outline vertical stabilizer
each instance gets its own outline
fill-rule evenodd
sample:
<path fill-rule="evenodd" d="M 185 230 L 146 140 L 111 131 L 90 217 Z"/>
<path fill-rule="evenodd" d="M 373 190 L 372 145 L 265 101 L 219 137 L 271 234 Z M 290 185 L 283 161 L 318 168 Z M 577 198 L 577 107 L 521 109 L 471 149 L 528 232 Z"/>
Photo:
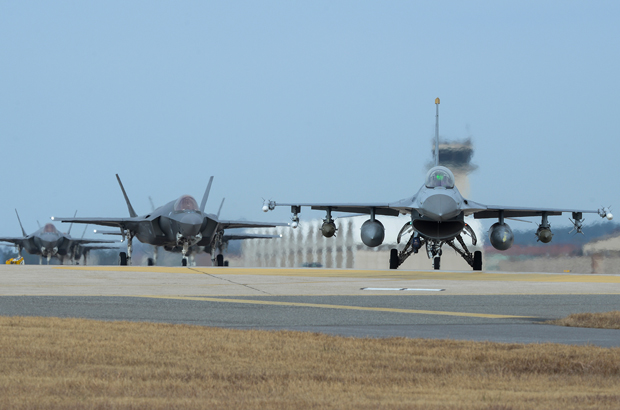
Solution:
<path fill-rule="evenodd" d="M 207 187 L 205 192 L 201 203 L 200 210 L 203 214 L 205 209 L 206 203 L 208 198 L 212 183 L 214 177 L 212 176 L 211 176 Z"/>
<path fill-rule="evenodd" d="M 82 235 L 81 238 L 82 239 L 84 239 L 85 234 L 88 227 L 88 224 L 86 224 Z"/>
<path fill-rule="evenodd" d="M 225 198 L 223 198 L 217 214 L 217 217 L 219 220 L 220 214 L 224 204 Z"/>
<path fill-rule="evenodd" d="M 438 108 L 440 103 L 440 99 L 436 98 L 435 102 L 436 106 L 436 117 L 435 138 L 435 150 L 434 154 L 435 158 L 435 166 L 439 166 L 439 119 Z"/>
<path fill-rule="evenodd" d="M 22 225 L 20 218 L 16 209 L 15 210 L 19 224 L 20 224 L 20 227 L 22 231 L 24 237 L 28 236 L 27 235 Z"/>
<path fill-rule="evenodd" d="M 118 174 L 116 174 L 116 177 L 118 181 L 123 194 L 127 204 L 130 217 L 135 217 L 139 216 L 137 214 L 134 210 L 131 204 Z"/>
<path fill-rule="evenodd" d="M 69 228 L 67 232 L 67 235 L 70 235 L 70 232 L 73 225 L 73 222 L 71 222 Z M 78 211 L 76 210 L 74 214 L 74 219 L 76 216 Z"/>

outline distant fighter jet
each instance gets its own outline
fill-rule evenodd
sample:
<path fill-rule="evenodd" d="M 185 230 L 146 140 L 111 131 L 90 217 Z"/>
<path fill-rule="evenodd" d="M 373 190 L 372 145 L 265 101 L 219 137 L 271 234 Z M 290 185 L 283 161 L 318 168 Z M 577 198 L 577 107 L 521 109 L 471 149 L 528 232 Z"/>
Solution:
<path fill-rule="evenodd" d="M 332 238 L 337 230 L 331 212 L 342 212 L 364 214 L 369 214 L 370 218 L 361 226 L 361 238 L 364 244 L 370 247 L 382 245 L 385 235 L 383 224 L 376 219 L 377 215 L 397 216 L 401 214 L 409 214 L 411 218 L 403 227 L 396 238 L 399 244 L 402 236 L 412 233 L 403 250 L 391 249 L 389 264 L 390 269 L 397 269 L 412 253 L 417 253 L 421 247 L 425 245 L 427 255 L 433 262 L 434 269 L 439 269 L 443 245 L 447 244 L 463 257 L 466 262 L 475 270 L 482 270 L 482 255 L 480 251 L 470 252 L 463 239 L 463 235 L 470 236 L 474 247 L 478 241 L 473 230 L 464 220 L 465 216 L 473 215 L 475 219 L 486 218 L 497 218 L 498 222 L 492 225 L 489 231 L 490 241 L 493 247 L 499 250 L 507 250 L 513 244 L 514 234 L 505 219 L 520 217 L 541 217 L 541 223 L 536 232 L 537 239 L 544 243 L 551 242 L 552 236 L 548 216 L 572 212 L 574 228 L 580 234 L 582 230 L 583 213 L 598 213 L 602 218 L 613 219 L 612 215 L 607 208 L 596 210 L 550 209 L 540 209 L 506 206 L 488 206 L 465 199 L 456 188 L 454 175 L 448 168 L 439 165 L 439 154 L 438 109 L 440 101 L 436 98 L 436 119 L 434 165 L 427 173 L 424 185 L 413 196 L 391 203 L 346 204 L 314 203 L 279 203 L 269 200 L 264 202 L 263 211 L 273 210 L 277 206 L 290 206 L 293 217 L 291 227 L 297 228 L 301 207 L 307 206 L 312 209 L 327 211 L 321 229 L 323 236 Z"/>
<path fill-rule="evenodd" d="M 39 263 L 42 264 L 42 259 L 46 257 L 48 265 L 52 257 L 57 257 L 62 265 L 66 257 L 72 261 L 78 246 L 91 243 L 110 243 L 115 242 L 110 240 L 84 239 L 74 239 L 70 235 L 71 226 L 66 234 L 60 233 L 53 224 L 49 223 L 28 236 L 21 223 L 17 210 L 15 211 L 24 237 L 0 237 L 0 241 L 12 243 L 17 247 L 19 257 L 22 258 L 22 249 L 33 255 L 39 255 Z"/>
<path fill-rule="evenodd" d="M 182 266 L 188 266 L 188 258 L 193 252 L 197 252 L 206 247 L 210 252 L 214 262 L 216 251 L 222 248 L 225 242 L 232 239 L 270 238 L 277 236 L 248 234 L 238 235 L 225 235 L 225 229 L 242 228 L 265 228 L 288 225 L 288 223 L 270 223 L 243 221 L 231 221 L 219 220 L 219 215 L 208 214 L 204 212 L 213 179 L 211 176 L 200 206 L 192 196 L 184 195 L 166 204 L 143 216 L 138 216 L 130 202 L 118 174 L 116 176 L 128 207 L 130 218 L 64 218 L 52 217 L 52 219 L 64 222 L 92 224 L 120 228 L 120 234 L 127 237 L 127 253 L 120 253 L 120 265 L 131 264 L 132 241 L 135 236 L 143 243 L 155 246 L 162 246 L 165 250 L 182 253 Z M 224 266 L 223 254 L 217 256 L 217 266 Z"/>
<path fill-rule="evenodd" d="M 74 263 L 78 263 L 83 257 L 83 264 L 86 265 L 88 264 L 88 260 L 91 251 L 104 250 L 118 250 L 119 246 L 109 246 L 87 245 L 78 245 L 73 255 Z"/>
<path fill-rule="evenodd" d="M 91 251 L 104 250 L 109 250 L 113 249 L 118 250 L 120 243 L 120 241 L 107 241 L 111 243 L 114 242 L 117 244 L 113 245 L 104 246 L 97 244 L 90 245 L 86 244 L 80 244 L 74 248 L 72 255 L 73 263 L 78 264 L 83 257 L 83 264 L 87 265 L 89 256 Z M 85 225 L 85 227 L 82 237 L 83 239 L 89 225 Z M 114 234 L 120 234 L 115 231 Z"/>

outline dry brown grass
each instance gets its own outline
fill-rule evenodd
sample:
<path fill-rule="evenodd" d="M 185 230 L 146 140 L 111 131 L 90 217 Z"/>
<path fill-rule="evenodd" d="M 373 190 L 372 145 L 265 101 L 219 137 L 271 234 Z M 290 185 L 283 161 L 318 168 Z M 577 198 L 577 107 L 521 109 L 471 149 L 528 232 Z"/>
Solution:
<path fill-rule="evenodd" d="M 544 323 L 563 326 L 574 327 L 596 328 L 611 329 L 620 329 L 620 311 L 610 311 L 612 312 L 598 313 L 585 313 L 573 314 L 561 319 L 553 320 Z"/>
<path fill-rule="evenodd" d="M 23 409 L 149 409 L 190 408 L 281 409 L 303 408 L 324 409 L 480 409 L 499 410 L 543 408 L 550 409 L 620 409 L 620 349 L 545 344 L 529 345 L 393 338 L 387 339 L 360 339 L 294 332 L 249 331 L 149 323 L 105 322 L 75 319 L 0 317 L 0 408 Z"/>

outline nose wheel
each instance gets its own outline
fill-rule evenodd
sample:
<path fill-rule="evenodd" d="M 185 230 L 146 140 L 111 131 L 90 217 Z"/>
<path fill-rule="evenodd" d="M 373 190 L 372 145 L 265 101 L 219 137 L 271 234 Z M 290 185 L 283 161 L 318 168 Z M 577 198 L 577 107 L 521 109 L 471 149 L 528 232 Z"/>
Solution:
<path fill-rule="evenodd" d="M 440 268 L 440 257 L 438 256 L 436 256 L 433 261 L 433 264 L 434 270 L 439 270 Z"/>

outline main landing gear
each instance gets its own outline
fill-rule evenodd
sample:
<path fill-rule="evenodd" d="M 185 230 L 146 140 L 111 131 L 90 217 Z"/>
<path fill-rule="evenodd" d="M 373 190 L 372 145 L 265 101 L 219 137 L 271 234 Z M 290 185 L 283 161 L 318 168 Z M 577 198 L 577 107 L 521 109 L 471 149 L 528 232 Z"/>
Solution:
<path fill-rule="evenodd" d="M 119 265 L 124 266 L 133 264 L 131 263 L 132 249 L 132 242 L 133 238 L 135 235 L 133 232 L 129 231 L 127 233 L 127 252 L 120 252 L 119 255 Z"/>
<path fill-rule="evenodd" d="M 406 224 L 401 231 L 399 237 L 408 230 L 413 232 L 409 240 L 400 252 L 396 249 L 392 249 L 390 253 L 389 265 L 390 269 L 397 269 L 412 253 L 417 253 L 422 246 L 425 244 L 428 258 L 432 260 L 433 267 L 436 271 L 440 269 L 442 252 L 442 246 L 445 244 L 452 248 L 471 266 L 474 271 L 482 271 L 482 255 L 481 251 L 470 252 L 462 237 L 463 234 L 471 237 L 473 247 L 477 244 L 477 238 L 472 228 L 467 223 L 461 232 L 454 238 L 447 240 L 430 239 L 422 236 Z"/>

